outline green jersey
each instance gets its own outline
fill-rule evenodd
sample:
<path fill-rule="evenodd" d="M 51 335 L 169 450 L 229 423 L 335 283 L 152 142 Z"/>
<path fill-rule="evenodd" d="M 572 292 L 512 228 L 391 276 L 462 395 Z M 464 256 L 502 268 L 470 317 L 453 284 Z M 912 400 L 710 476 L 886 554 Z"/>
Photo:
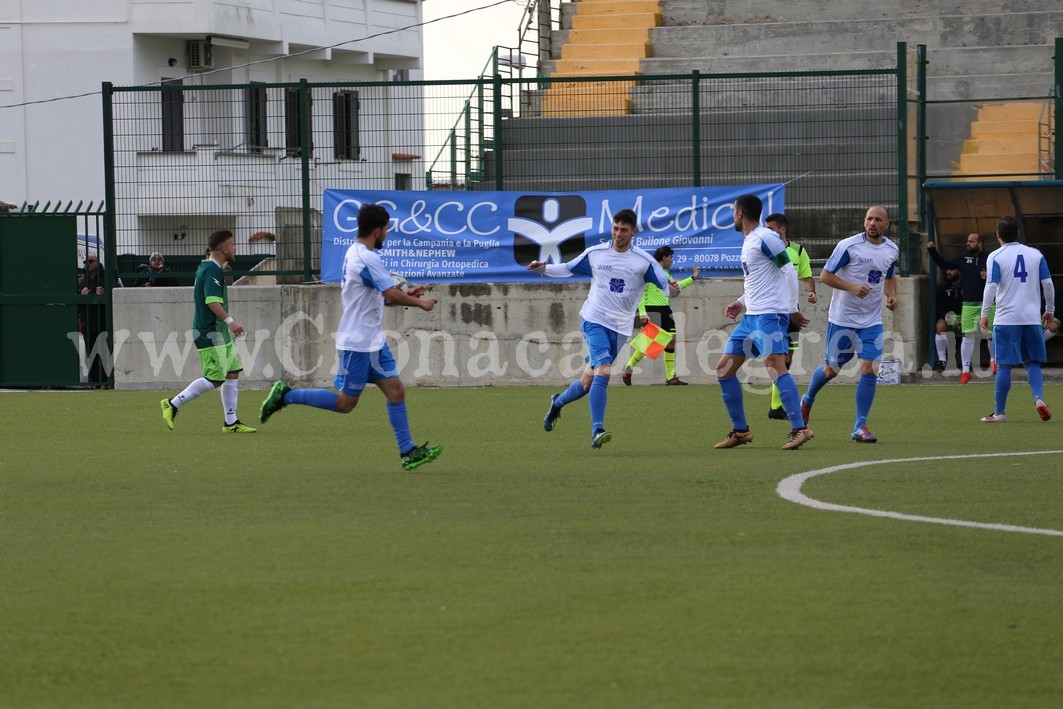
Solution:
<path fill-rule="evenodd" d="M 220 303 L 228 313 L 227 285 L 222 268 L 212 259 L 202 261 L 196 272 L 194 287 L 194 308 L 193 333 L 195 345 L 197 349 L 226 345 L 231 341 L 231 334 L 228 325 L 217 317 L 209 307 L 209 303 Z"/>
<path fill-rule="evenodd" d="M 643 295 L 638 307 L 638 312 L 640 316 L 645 316 L 647 306 L 669 306 L 669 299 L 668 295 L 655 285 L 647 281 Z M 682 289 L 694 283 L 695 279 L 691 276 L 678 282 L 679 289 Z M 665 271 L 670 281 L 671 279 L 670 272 Z"/>
<path fill-rule="evenodd" d="M 808 252 L 801 246 L 795 242 L 791 242 L 786 246 L 790 256 L 790 261 L 794 264 L 797 271 L 798 278 L 801 280 L 812 277 L 812 272 Z"/>

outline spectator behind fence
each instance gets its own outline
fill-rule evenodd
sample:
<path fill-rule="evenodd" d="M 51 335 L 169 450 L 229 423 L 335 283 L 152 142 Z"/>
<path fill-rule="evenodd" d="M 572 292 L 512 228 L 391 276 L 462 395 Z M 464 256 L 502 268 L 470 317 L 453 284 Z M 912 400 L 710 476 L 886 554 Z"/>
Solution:
<path fill-rule="evenodd" d="M 145 274 L 134 283 L 138 287 L 173 287 L 178 285 L 177 280 L 171 276 L 163 275 L 171 273 L 171 269 L 166 265 L 162 254 L 154 251 L 149 258 L 149 263 L 139 265 L 136 269 L 136 273 Z"/>
<path fill-rule="evenodd" d="M 106 325 L 106 310 L 104 304 L 91 304 L 78 306 L 79 329 L 85 338 L 86 350 L 91 358 L 89 362 L 89 382 L 100 386 L 105 383 L 106 375 L 101 357 L 94 353 L 98 338 L 104 333 Z M 104 271 L 100 263 L 98 253 L 89 253 L 85 258 L 83 271 L 79 275 L 77 286 L 78 293 L 83 296 L 97 296 L 106 294 Z M 115 285 L 121 286 L 120 279 Z"/>
<path fill-rule="evenodd" d="M 946 371 L 947 355 L 948 332 L 954 332 L 958 344 L 963 337 L 960 314 L 963 306 L 963 296 L 959 269 L 953 268 L 945 269 L 945 277 L 937 287 L 936 308 L 936 322 L 935 343 L 937 358 L 934 367 L 934 371 L 941 372 Z"/>
<path fill-rule="evenodd" d="M 984 249 L 984 239 L 980 233 L 972 232 L 967 236 L 965 251 L 949 260 L 945 260 L 937 250 L 934 242 L 928 242 L 927 247 L 928 255 L 940 269 L 954 268 L 959 270 L 964 301 L 961 314 L 961 326 L 964 338 L 961 344 L 961 355 L 962 371 L 959 382 L 964 385 L 972 379 L 973 357 L 975 346 L 975 335 L 978 330 L 978 319 L 986 281 L 986 267 L 988 254 Z M 991 335 L 987 335 L 991 364 L 995 373 L 996 367 Z M 993 309 L 989 315 L 990 328 L 993 323 Z"/>

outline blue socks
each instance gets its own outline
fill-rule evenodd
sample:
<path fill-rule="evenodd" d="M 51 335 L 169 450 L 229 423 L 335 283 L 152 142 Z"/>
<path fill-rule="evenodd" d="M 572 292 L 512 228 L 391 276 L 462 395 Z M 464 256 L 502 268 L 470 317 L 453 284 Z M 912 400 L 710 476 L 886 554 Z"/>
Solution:
<path fill-rule="evenodd" d="M 877 382 L 877 377 L 869 374 L 862 374 L 857 384 L 855 396 L 856 406 L 856 420 L 854 428 L 865 424 L 873 402 L 876 390 Z"/>
<path fill-rule="evenodd" d="M 415 447 L 409 428 L 408 417 L 406 407 L 404 402 L 398 403 L 387 403 L 386 406 L 388 418 L 394 433 L 400 453 L 404 453 L 409 451 Z"/>
<path fill-rule="evenodd" d="M 592 435 L 599 430 L 604 430 L 604 418 L 607 400 L 607 389 L 609 378 L 601 375 L 595 375 L 593 379 L 589 392 L 589 404 L 592 426 Z"/>
<path fill-rule="evenodd" d="M 336 405 L 338 398 L 338 394 L 334 391 L 322 389 L 293 389 L 286 394 L 284 398 L 284 404 L 297 404 L 310 406 L 330 411 L 336 411 Z"/>
<path fill-rule="evenodd" d="M 822 364 L 814 372 L 804 398 L 810 404 L 814 403 L 816 397 L 820 390 L 827 384 L 829 380 L 826 376 Z"/>
<path fill-rule="evenodd" d="M 1006 410 L 1006 403 L 1010 389 L 1012 378 L 1012 367 L 1009 366 L 999 365 L 995 378 L 995 409 L 994 413 L 1004 413 Z M 1041 384 L 1041 375 L 1040 366 L 1037 365 L 1038 384 Z M 1030 377 L 1031 389 L 1033 385 L 1032 377 Z M 1028 377 L 1030 373 L 1028 368 Z"/>
<path fill-rule="evenodd" d="M 791 424 L 792 428 L 804 428 L 805 424 L 801 415 L 800 396 L 797 386 L 789 372 L 785 372 L 773 381 L 779 393 L 779 398 Z"/>
<path fill-rule="evenodd" d="M 588 390 L 583 389 L 579 379 L 576 379 L 569 387 L 556 398 L 554 404 L 559 408 L 578 400 L 587 395 Z"/>
<path fill-rule="evenodd" d="M 748 430 L 748 424 L 745 416 L 742 389 L 736 376 L 732 376 L 718 379 L 722 397 L 728 414 L 731 419 L 733 429 L 743 431 Z M 780 396 L 783 391 L 780 386 Z"/>
<path fill-rule="evenodd" d="M 1024 365 L 1027 372 L 1028 382 L 1032 391 L 1035 400 L 1043 398 L 1043 376 L 1040 363 L 1034 362 L 1029 362 Z M 998 375 L 1001 368 L 1003 367 L 998 367 Z"/>

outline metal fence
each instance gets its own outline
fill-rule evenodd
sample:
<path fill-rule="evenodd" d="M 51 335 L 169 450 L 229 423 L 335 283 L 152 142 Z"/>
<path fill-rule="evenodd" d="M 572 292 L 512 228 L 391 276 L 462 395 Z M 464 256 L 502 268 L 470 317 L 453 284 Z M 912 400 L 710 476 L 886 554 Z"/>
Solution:
<path fill-rule="evenodd" d="M 927 47 L 919 44 L 911 54 L 910 73 L 912 80 L 909 103 L 912 128 L 909 152 L 908 190 L 914 209 L 913 222 L 922 234 L 928 233 L 924 183 L 957 182 L 1007 183 L 1063 179 L 1063 164 L 1058 157 L 1057 118 L 1063 110 L 1063 39 L 1057 38 L 1052 71 L 1053 79 L 1042 95 L 961 99 L 936 97 L 927 87 Z M 995 225 L 996 216 L 962 224 L 955 233 L 939 236 L 940 246 L 946 254 L 962 252 L 967 232 L 976 231 L 992 236 Z M 1049 254 L 1048 262 L 1057 273 L 1063 261 L 1058 256 L 1063 253 L 1057 231 L 1056 235 L 1030 243 Z M 1031 235 L 1045 231 L 1031 229 Z M 1051 215 L 1051 208 L 1041 211 Z"/>
<path fill-rule="evenodd" d="M 816 258 L 824 258 L 838 236 L 857 232 L 868 204 L 885 204 L 893 214 L 900 208 L 898 169 L 907 146 L 898 140 L 898 72 L 893 70 L 750 75 L 603 77 L 560 80 L 498 76 L 473 81 L 105 87 L 106 154 L 119 276 L 126 277 L 155 250 L 163 254 L 178 278 L 190 279 L 210 232 L 228 228 L 238 235 L 237 276 L 275 277 L 288 282 L 312 281 L 320 271 L 320 198 L 325 189 L 539 190 L 552 191 L 786 182 L 791 230 Z"/>

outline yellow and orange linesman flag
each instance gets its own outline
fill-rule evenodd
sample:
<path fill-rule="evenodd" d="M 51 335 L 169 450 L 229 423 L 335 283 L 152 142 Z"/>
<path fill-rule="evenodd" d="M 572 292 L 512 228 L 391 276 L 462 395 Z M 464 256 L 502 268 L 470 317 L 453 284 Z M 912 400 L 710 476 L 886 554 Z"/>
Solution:
<path fill-rule="evenodd" d="M 656 359 L 673 338 L 673 333 L 663 330 L 652 322 L 647 322 L 637 335 L 631 341 L 632 347 L 652 359 Z"/>

